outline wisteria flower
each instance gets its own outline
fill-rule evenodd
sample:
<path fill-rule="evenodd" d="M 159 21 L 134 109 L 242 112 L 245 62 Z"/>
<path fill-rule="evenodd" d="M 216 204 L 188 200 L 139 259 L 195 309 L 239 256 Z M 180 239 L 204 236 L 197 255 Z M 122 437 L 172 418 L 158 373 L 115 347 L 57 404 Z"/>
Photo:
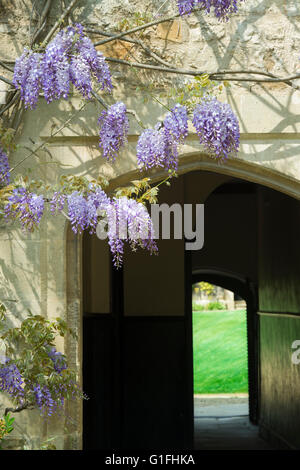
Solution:
<path fill-rule="evenodd" d="M 170 140 L 173 140 L 178 143 L 183 143 L 184 139 L 188 136 L 188 116 L 187 109 L 184 105 L 176 104 L 166 116 L 163 123 L 165 131 L 168 136 Z"/>
<path fill-rule="evenodd" d="M 74 233 L 82 233 L 85 229 L 89 229 L 90 233 L 94 233 L 98 222 L 98 210 L 105 210 L 106 206 L 111 203 L 105 192 L 99 187 L 88 193 L 87 197 L 86 197 L 78 191 L 75 191 L 71 194 L 67 196 L 68 210 L 68 214 Z"/>
<path fill-rule="evenodd" d="M 108 241 L 113 257 L 114 266 L 118 267 L 123 263 L 124 243 L 127 241 L 134 250 L 138 247 L 148 250 L 151 254 L 157 252 L 157 246 L 154 240 L 155 236 L 153 224 L 150 216 L 145 206 L 136 200 L 125 197 L 112 200 L 112 205 L 107 209 L 108 229 Z"/>
<path fill-rule="evenodd" d="M 0 365 L 0 391 L 5 392 L 15 398 L 20 399 L 23 397 L 24 393 L 23 387 L 24 383 L 20 372 L 17 366 L 8 358 L 4 363 Z"/>
<path fill-rule="evenodd" d="M 22 228 L 31 231 L 40 223 L 44 210 L 44 200 L 43 196 L 33 193 L 29 192 L 26 188 L 20 187 L 14 189 L 12 195 L 9 197 L 4 209 L 5 217 L 6 219 L 11 218 L 19 219 L 21 223 Z"/>
<path fill-rule="evenodd" d="M 33 391 L 35 398 L 36 403 L 42 415 L 52 416 L 53 412 L 54 412 L 57 405 L 56 404 L 49 389 L 46 385 L 42 386 L 38 383 L 33 386 Z"/>
<path fill-rule="evenodd" d="M 178 165 L 178 146 L 183 143 L 188 134 L 188 117 L 186 107 L 178 104 L 167 114 L 162 125 L 161 124 L 157 124 L 154 129 L 146 129 L 141 135 L 138 140 L 137 147 L 137 156 L 138 164 L 141 169 L 150 169 L 154 167 L 160 167 L 168 169 L 176 170 Z"/>
<path fill-rule="evenodd" d="M 51 199 L 50 200 L 50 210 L 52 214 L 63 211 L 64 207 L 67 197 L 67 195 L 59 191 L 55 191 Z"/>
<path fill-rule="evenodd" d="M 127 143 L 127 136 L 129 129 L 129 123 L 126 111 L 126 105 L 122 102 L 117 102 L 101 113 L 98 122 L 100 127 L 99 134 L 99 145 L 102 150 L 104 158 L 114 161 L 121 147 Z"/>
<path fill-rule="evenodd" d="M 14 72 L 13 82 L 16 88 L 20 90 L 21 98 L 24 102 L 26 108 L 35 108 L 39 97 L 39 93 L 43 91 L 45 98 L 48 104 L 55 99 L 68 98 L 70 90 L 71 82 L 85 98 L 90 98 L 92 89 L 92 76 L 99 83 L 102 90 L 110 91 L 112 87 L 110 71 L 102 53 L 96 50 L 91 40 L 83 35 L 83 27 L 79 24 L 62 29 L 47 46 L 44 54 L 34 52 L 25 48 L 23 54 L 16 60 Z"/>
<path fill-rule="evenodd" d="M 20 90 L 21 99 L 24 101 L 25 108 L 35 108 L 38 100 L 42 77 L 44 73 L 43 66 L 43 54 L 35 53 L 26 48 L 25 48 L 23 53 L 20 57 L 16 59 L 14 71 L 13 83 L 16 88 Z"/>
<path fill-rule="evenodd" d="M 140 168 L 150 169 L 154 167 L 165 167 L 166 149 L 166 137 L 163 129 L 159 129 L 157 125 L 155 129 L 145 129 L 139 137 L 136 150 L 137 152 L 137 158 L 138 164 Z"/>
<path fill-rule="evenodd" d="M 60 373 L 67 368 L 67 366 L 65 358 L 62 353 L 58 352 L 55 347 L 50 347 L 47 353 L 49 357 L 53 362 L 54 368 L 56 372 Z"/>
<path fill-rule="evenodd" d="M 210 13 L 211 9 L 213 8 L 215 16 L 219 19 L 228 20 L 230 15 L 237 12 L 239 0 L 177 0 L 177 4 L 180 15 L 190 14 L 194 8 L 202 8 L 207 12 L 205 13 Z"/>
<path fill-rule="evenodd" d="M 203 144 L 211 155 L 221 159 L 226 159 L 230 154 L 235 155 L 239 149 L 240 137 L 239 125 L 237 117 L 233 112 L 229 104 L 220 102 L 215 98 L 206 98 L 198 105 L 196 107 L 194 111 L 193 124 L 199 137 L 200 144 Z"/>
<path fill-rule="evenodd" d="M 5 186 L 9 184 L 10 182 L 10 168 L 7 155 L 0 146 L 0 186 Z"/>

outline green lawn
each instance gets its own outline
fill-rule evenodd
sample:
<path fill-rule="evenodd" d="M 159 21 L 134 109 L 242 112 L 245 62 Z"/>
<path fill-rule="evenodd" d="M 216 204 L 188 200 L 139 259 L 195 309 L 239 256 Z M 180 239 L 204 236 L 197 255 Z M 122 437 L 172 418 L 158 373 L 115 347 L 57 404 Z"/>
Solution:
<path fill-rule="evenodd" d="M 193 339 L 194 361 L 194 393 L 235 393 L 248 392 L 247 355 L 246 314 L 244 310 L 229 311 L 225 310 L 221 311 L 207 311 L 193 312 Z"/>

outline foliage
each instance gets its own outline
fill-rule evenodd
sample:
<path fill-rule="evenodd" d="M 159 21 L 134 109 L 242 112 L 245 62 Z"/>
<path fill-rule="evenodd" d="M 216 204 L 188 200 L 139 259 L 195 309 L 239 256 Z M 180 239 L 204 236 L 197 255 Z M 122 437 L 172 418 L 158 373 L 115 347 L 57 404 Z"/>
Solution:
<path fill-rule="evenodd" d="M 0 325 L 2 332 L 0 338 L 6 347 L 6 356 L 1 360 L 0 369 L 0 390 L 9 395 L 15 407 L 12 411 L 18 411 L 24 409 L 38 408 L 43 416 L 50 417 L 54 412 L 63 413 L 64 399 L 83 399 L 85 396 L 78 385 L 76 379 L 76 373 L 68 367 L 66 357 L 55 349 L 55 341 L 57 337 L 65 337 L 66 333 L 76 337 L 74 333 L 60 317 L 50 321 L 40 315 L 33 315 L 30 311 L 27 318 L 22 321 L 19 327 L 7 328 L 7 324 L 4 306 L 2 304 Z"/>
<path fill-rule="evenodd" d="M 0 418 L 0 443 L 6 436 L 12 432 L 14 428 L 13 425 L 15 418 L 11 417 L 10 413 L 8 413 L 2 418 Z M 1 450 L 1 446 L 0 448 Z"/>
<path fill-rule="evenodd" d="M 218 96 L 223 90 L 229 86 L 228 82 L 225 81 L 222 83 L 210 80 L 208 73 L 197 76 L 187 80 L 182 80 L 178 83 L 175 84 L 159 95 L 161 99 L 166 98 L 170 103 L 176 102 L 186 107 L 189 114 L 191 114 L 196 105 L 199 104 L 204 97 L 213 96 Z"/>
<path fill-rule="evenodd" d="M 217 302 L 212 302 L 208 303 L 206 307 L 208 311 L 209 310 L 224 310 L 226 307 L 222 303 L 215 301 Z"/>
<path fill-rule="evenodd" d="M 212 295 L 214 291 L 215 287 L 211 284 L 207 282 L 203 281 L 198 284 L 201 291 L 202 292 L 204 292 L 208 297 Z"/>
<path fill-rule="evenodd" d="M 225 310 L 226 308 L 222 303 L 218 302 L 210 302 L 204 305 L 201 304 L 193 303 L 192 307 L 193 311 L 197 312 L 198 311 L 208 311 L 221 310 Z"/>

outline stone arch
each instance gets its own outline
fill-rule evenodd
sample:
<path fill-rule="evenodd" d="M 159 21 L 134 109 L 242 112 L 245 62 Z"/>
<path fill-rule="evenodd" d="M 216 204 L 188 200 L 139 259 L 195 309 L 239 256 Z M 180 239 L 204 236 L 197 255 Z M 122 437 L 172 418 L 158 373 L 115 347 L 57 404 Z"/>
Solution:
<path fill-rule="evenodd" d="M 297 179 L 285 173 L 273 169 L 262 164 L 254 163 L 238 158 L 229 158 L 226 162 L 222 163 L 215 159 L 211 158 L 204 154 L 199 154 L 199 152 L 195 152 L 182 155 L 179 159 L 178 170 L 178 175 L 182 175 L 188 173 L 199 170 L 213 172 L 231 177 L 242 179 L 242 180 L 262 185 L 286 194 L 296 199 L 300 199 L 300 181 Z M 117 176 L 111 180 L 111 188 L 113 189 L 119 186 L 128 184 L 131 180 L 140 178 L 147 175 L 142 173 L 138 170 L 133 170 Z M 154 182 L 162 180 L 166 177 L 166 171 L 159 169 L 147 174 Z"/>

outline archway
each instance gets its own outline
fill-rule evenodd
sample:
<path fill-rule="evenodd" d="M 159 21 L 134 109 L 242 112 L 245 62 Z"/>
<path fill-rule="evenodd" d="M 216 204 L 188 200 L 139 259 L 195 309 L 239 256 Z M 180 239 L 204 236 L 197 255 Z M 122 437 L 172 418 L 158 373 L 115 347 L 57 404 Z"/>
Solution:
<path fill-rule="evenodd" d="M 276 221 L 273 208 L 279 205 L 283 211 L 284 221 L 291 228 L 283 234 L 293 233 L 292 248 L 297 251 L 296 238 L 299 230 L 297 213 L 299 204 L 296 200 L 276 191 L 217 172 L 199 171 L 180 175 L 170 188 L 162 188 L 159 202 L 204 203 L 212 207 L 212 218 L 219 222 L 219 226 L 212 225 L 208 246 L 198 254 L 184 252 L 184 240 L 163 240 L 159 241 L 160 257 L 152 257 L 142 252 L 126 252 L 123 271 L 113 278 L 110 269 L 106 271 L 105 280 L 113 279 L 110 297 L 115 306 L 108 312 L 96 310 L 92 315 L 90 332 L 95 335 L 86 337 L 86 344 L 90 347 L 97 345 L 101 359 L 97 366 L 98 384 L 109 385 L 110 389 L 102 390 L 102 410 L 98 416 L 106 416 L 103 422 L 109 423 L 99 433 L 99 439 L 94 448 L 111 448 L 112 436 L 119 449 L 137 448 L 146 449 L 155 447 L 192 448 L 193 396 L 191 357 L 191 299 L 190 292 L 193 278 L 210 280 L 239 292 L 248 302 L 248 321 L 251 394 L 250 406 L 251 421 L 257 422 L 262 402 L 264 421 L 259 422 L 261 430 L 281 427 L 282 418 L 273 413 L 276 397 L 269 402 L 272 383 L 278 379 L 273 375 L 270 383 L 270 359 L 275 355 L 274 340 L 266 340 L 267 328 L 266 323 L 273 311 L 280 312 L 281 321 L 286 322 L 285 308 L 287 313 L 297 315 L 297 266 L 298 252 L 294 258 L 285 246 L 272 274 L 268 268 L 275 245 L 268 246 L 269 235 Z M 220 201 L 234 209 L 234 203 L 239 209 L 236 230 L 232 230 L 235 215 L 231 219 L 221 206 Z M 286 285 L 281 268 L 293 264 L 293 274 L 289 276 L 290 286 Z M 258 346 L 257 335 L 259 318 L 263 325 L 264 337 Z M 89 278 L 99 292 L 101 271 Z M 282 293 L 293 292 L 292 300 L 285 303 L 273 287 Z M 95 332 L 102 330 L 101 342 L 96 340 Z M 90 256 L 92 260 L 98 259 L 92 246 Z M 263 398 L 257 389 L 262 382 Z M 281 303 L 278 308 L 274 303 L 274 299 Z M 216 218 L 216 207 L 221 207 Z M 250 241 L 247 246 L 240 241 Z M 292 186 L 285 192 L 292 193 Z M 272 280 L 274 272 L 278 278 Z M 261 289 L 258 296 L 256 286 Z M 286 373 L 281 369 L 283 379 Z M 258 356 L 262 369 L 258 366 Z M 262 299 L 258 306 L 259 295 Z"/>
<path fill-rule="evenodd" d="M 240 276 L 238 273 L 228 272 L 214 267 L 205 266 L 193 269 L 192 280 L 192 284 L 205 281 L 231 291 L 237 294 L 246 301 L 247 308 L 246 312 L 247 324 L 248 366 L 249 409 L 249 418 L 252 423 L 257 424 L 259 415 L 258 402 L 259 404 L 259 393 L 258 372 L 259 368 L 258 359 L 258 344 L 259 340 L 258 333 L 258 323 L 256 313 L 258 309 L 257 287 L 250 279 Z"/>

